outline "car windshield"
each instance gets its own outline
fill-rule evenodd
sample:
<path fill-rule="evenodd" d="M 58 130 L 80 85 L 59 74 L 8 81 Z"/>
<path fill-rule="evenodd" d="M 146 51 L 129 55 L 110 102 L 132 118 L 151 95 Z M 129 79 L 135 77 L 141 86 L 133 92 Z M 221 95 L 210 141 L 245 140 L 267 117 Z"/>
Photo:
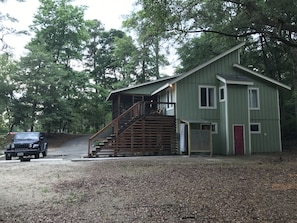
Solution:
<path fill-rule="evenodd" d="M 28 139 L 32 139 L 36 140 L 34 139 L 38 140 L 39 138 L 39 133 L 37 132 L 19 132 L 15 135 L 14 139 L 18 140 L 22 139 L 21 140 Z"/>

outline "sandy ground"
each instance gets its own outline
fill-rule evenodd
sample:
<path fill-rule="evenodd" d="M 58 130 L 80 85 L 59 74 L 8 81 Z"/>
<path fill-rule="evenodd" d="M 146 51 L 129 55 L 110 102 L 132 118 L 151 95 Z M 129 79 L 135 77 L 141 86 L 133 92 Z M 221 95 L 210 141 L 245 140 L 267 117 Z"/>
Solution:
<path fill-rule="evenodd" d="M 27 162 L 0 162 L 0 222 L 297 222 L 297 156 L 293 154 L 285 154 L 281 156 L 277 154 L 266 156 L 240 157 L 184 157 L 180 156 L 166 157 L 143 157 L 111 159 L 99 159 L 95 161 L 74 162 L 59 160 L 42 160 Z"/>

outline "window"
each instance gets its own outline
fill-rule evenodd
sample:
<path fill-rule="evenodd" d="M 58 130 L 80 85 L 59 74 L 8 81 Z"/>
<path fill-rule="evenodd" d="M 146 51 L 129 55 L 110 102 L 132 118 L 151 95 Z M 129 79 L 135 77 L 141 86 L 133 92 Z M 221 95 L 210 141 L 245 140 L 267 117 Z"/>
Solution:
<path fill-rule="evenodd" d="M 217 127 L 217 123 L 211 123 L 210 125 L 208 124 L 201 124 L 201 130 L 211 130 L 212 134 L 217 134 L 218 132 Z"/>
<path fill-rule="evenodd" d="M 201 124 L 201 130 L 210 130 L 210 128 L 211 128 L 209 124 Z"/>
<path fill-rule="evenodd" d="M 168 103 L 172 103 L 173 101 L 173 91 L 171 86 L 166 92 L 166 99 Z M 171 104 L 167 104 L 167 108 L 171 108 L 174 106 Z"/>
<path fill-rule="evenodd" d="M 201 86 L 199 87 L 200 99 L 200 104 L 199 102 L 200 108 L 216 108 L 216 94 L 215 87 L 209 86 Z"/>
<path fill-rule="evenodd" d="M 211 125 L 211 129 L 213 134 L 217 134 L 217 132 L 218 134 L 217 123 L 212 123 Z"/>
<path fill-rule="evenodd" d="M 261 123 L 251 123 L 250 126 L 250 132 L 254 134 L 261 133 L 260 124 Z"/>
<path fill-rule="evenodd" d="M 260 108 L 259 103 L 259 89 L 257 88 L 250 88 L 248 93 L 249 95 L 248 94 L 249 100 L 249 108 L 252 109 L 258 109 Z"/>
<path fill-rule="evenodd" d="M 220 87 L 219 90 L 219 95 L 220 101 L 224 101 L 225 99 L 225 87 Z"/>

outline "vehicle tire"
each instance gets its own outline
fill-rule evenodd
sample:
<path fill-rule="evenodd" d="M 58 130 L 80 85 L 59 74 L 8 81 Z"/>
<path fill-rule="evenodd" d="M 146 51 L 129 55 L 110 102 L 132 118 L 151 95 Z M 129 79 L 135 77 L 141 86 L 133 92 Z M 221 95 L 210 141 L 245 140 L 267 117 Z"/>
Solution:
<path fill-rule="evenodd" d="M 6 154 L 5 155 L 5 160 L 11 160 L 12 158 L 10 155 Z"/>
<path fill-rule="evenodd" d="M 47 155 L 47 150 L 46 150 L 42 152 L 43 157 L 46 157 Z"/>
<path fill-rule="evenodd" d="M 41 154 L 37 153 L 35 155 L 35 159 L 39 159 L 40 155 Z"/>

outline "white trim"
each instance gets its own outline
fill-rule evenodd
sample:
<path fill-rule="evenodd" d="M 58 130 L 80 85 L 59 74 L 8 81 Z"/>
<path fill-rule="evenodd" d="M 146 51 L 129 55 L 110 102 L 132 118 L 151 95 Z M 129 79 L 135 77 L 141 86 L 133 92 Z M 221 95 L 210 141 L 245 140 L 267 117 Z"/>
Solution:
<path fill-rule="evenodd" d="M 187 77 L 193 73 L 200 70 L 209 65 L 224 57 L 229 54 L 239 49 L 245 45 L 245 43 L 241 43 L 237 45 L 221 54 L 200 65 L 187 72 L 183 74 L 179 77 L 173 80 L 171 83 L 175 83 Z"/>
<path fill-rule="evenodd" d="M 171 86 L 169 85 L 171 84 L 167 83 L 161 87 L 153 92 L 151 93 L 151 97 L 152 96 L 164 90 L 169 87 Z"/>
<path fill-rule="evenodd" d="M 233 154 L 236 155 L 235 150 L 235 145 L 234 132 L 235 134 L 234 129 L 234 127 L 237 126 L 242 126 L 243 128 L 243 145 L 244 149 L 243 147 L 244 151 L 243 151 L 244 153 L 242 154 L 246 154 L 246 142 L 244 141 L 246 141 L 245 137 L 246 139 L 245 134 L 245 125 L 243 124 L 234 124 L 232 125 L 233 137 Z"/>
<path fill-rule="evenodd" d="M 173 103 L 175 102 L 174 93 L 174 88 L 172 87 L 168 87 L 170 88 L 167 88 L 165 92 L 166 96 L 166 102 L 169 103 Z M 166 107 L 167 109 L 165 110 L 168 110 L 174 107 L 174 105 L 172 104 L 167 104 Z"/>
<path fill-rule="evenodd" d="M 281 128 L 280 119 L 281 121 L 280 112 L 280 108 L 279 95 L 279 91 L 277 88 L 277 102 L 278 116 L 278 120 L 279 136 L 279 143 L 280 141 L 279 149 L 280 147 L 280 152 L 282 152 L 282 143 L 281 132 Z"/>
<path fill-rule="evenodd" d="M 223 102 L 226 101 L 226 86 L 225 85 L 220 87 L 219 88 L 219 102 Z M 222 94 L 221 95 L 221 91 L 222 89 L 224 93 L 223 94 L 224 98 L 223 99 L 221 98 Z"/>
<path fill-rule="evenodd" d="M 217 99 L 216 86 L 206 85 L 199 85 L 198 88 L 198 97 L 199 97 L 198 101 L 199 105 L 199 109 L 217 109 Z M 201 89 L 203 88 L 210 89 L 214 89 L 214 106 L 209 106 L 208 103 L 208 99 L 207 102 L 207 106 L 201 106 Z M 207 99 L 209 98 L 208 95 L 208 90 L 207 93 Z"/>
<path fill-rule="evenodd" d="M 226 85 L 225 86 L 225 99 L 226 97 L 225 102 L 225 115 L 226 125 L 225 123 L 226 131 L 226 154 L 229 155 L 230 153 L 230 146 L 229 125 L 228 110 L 228 93 Z"/>
<path fill-rule="evenodd" d="M 212 134 L 218 134 L 218 123 L 216 122 L 212 123 L 211 124 L 211 130 Z M 213 132 L 212 130 L 212 126 L 214 126 L 215 130 Z"/>
<path fill-rule="evenodd" d="M 227 80 L 224 78 L 218 75 L 216 75 L 216 78 L 222 82 L 226 84 L 242 85 L 254 85 L 254 83 L 250 81 L 245 81 L 237 80 L 239 81 L 235 80 Z"/>
<path fill-rule="evenodd" d="M 289 85 L 282 84 L 282 83 L 275 80 L 271 78 L 265 76 L 249 69 L 240 65 L 241 64 L 233 64 L 233 67 L 237 68 L 251 74 L 260 78 L 267 81 L 272 83 L 273 84 L 277 85 L 286 89 L 291 90 L 291 87 L 287 86 Z"/>
<path fill-rule="evenodd" d="M 257 87 L 249 87 L 248 90 L 248 104 L 249 102 L 248 106 L 249 110 L 260 110 L 260 89 Z M 250 102 L 250 90 L 253 91 L 255 90 L 257 93 L 256 98 L 257 96 L 257 107 L 251 107 Z"/>
<path fill-rule="evenodd" d="M 248 154 L 251 155 L 252 153 L 252 148 L 251 133 L 250 128 L 248 128 L 248 139 L 249 147 L 248 145 L 249 150 Z M 251 114 L 250 116 L 251 110 L 249 108 L 249 100 L 247 100 L 248 116 L 248 126 L 250 126 L 251 122 Z"/>
<path fill-rule="evenodd" d="M 226 80 L 220 76 L 218 75 L 216 75 L 216 78 L 225 84 L 226 84 Z"/>
<path fill-rule="evenodd" d="M 125 91 L 134 89 L 145 86 L 157 83 L 168 80 L 169 82 L 172 79 L 176 78 L 182 75 L 180 74 L 176 75 L 162 78 L 156 80 L 150 81 L 144 83 L 138 84 L 131 86 L 110 91 L 110 92 L 106 100 L 107 102 L 113 94 Z M 165 88 L 170 85 L 167 83 L 163 85 L 163 87 L 158 88 L 161 89 L 165 86 L 166 86 Z M 158 89 L 151 93 L 152 96 L 156 91 L 158 94 Z"/>
<path fill-rule="evenodd" d="M 250 128 L 250 133 L 253 134 L 261 134 L 261 123 L 259 122 L 255 123 L 251 123 L 249 124 Z M 258 131 L 252 131 L 251 128 L 252 125 L 257 125 L 258 127 Z"/>

